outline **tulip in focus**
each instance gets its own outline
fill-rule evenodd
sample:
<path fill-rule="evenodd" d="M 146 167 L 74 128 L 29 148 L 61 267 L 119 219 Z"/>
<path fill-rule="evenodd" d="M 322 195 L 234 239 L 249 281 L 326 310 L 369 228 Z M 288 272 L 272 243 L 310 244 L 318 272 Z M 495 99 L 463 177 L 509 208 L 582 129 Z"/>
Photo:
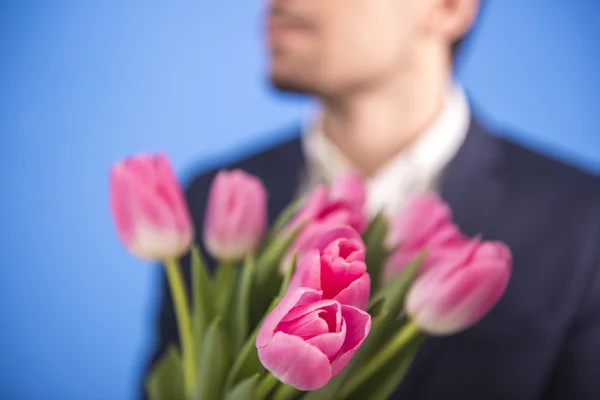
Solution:
<path fill-rule="evenodd" d="M 502 296 L 506 288 L 510 277 L 512 265 L 512 257 L 507 246 L 499 242 L 483 242 L 476 247 L 466 259 L 454 260 L 447 258 L 440 264 L 418 277 L 412 286 L 407 296 L 406 305 L 406 311 L 416 325 L 424 332 L 437 336 L 454 334 L 473 325 L 486 315 Z"/>
<path fill-rule="evenodd" d="M 187 251 L 193 239 L 193 229 L 183 192 L 174 174 L 167 158 L 164 154 L 150 155 L 144 154 L 125 159 L 112 167 L 110 173 L 110 206 L 119 237 L 131 253 L 145 260 L 155 261 L 178 257 Z"/>
<path fill-rule="evenodd" d="M 322 292 L 323 299 L 329 299 L 336 300 L 342 304 L 353 306 L 362 309 L 366 308 L 370 293 L 370 279 L 365 262 L 366 247 L 359 234 L 352 228 L 348 226 L 337 226 L 323 232 L 314 240 L 315 247 L 304 254 L 299 260 L 297 269 L 290 284 L 290 288 L 305 287 L 317 290 Z"/>
<path fill-rule="evenodd" d="M 266 230 L 267 220 L 267 192 L 261 181 L 256 177 L 239 170 L 220 171 L 214 179 L 210 191 L 206 213 L 204 231 L 204 238 L 206 247 L 209 253 L 218 259 L 224 261 L 237 261 L 258 247 Z"/>
<path fill-rule="evenodd" d="M 335 300 L 323 299 L 323 291 L 301 287 L 289 290 L 272 312 L 266 317 L 256 339 L 259 360 L 271 374 L 282 382 L 303 391 L 317 390 L 325 385 L 346 366 L 368 335 L 371 325 L 371 318 L 369 314 L 357 308 L 342 304 Z"/>

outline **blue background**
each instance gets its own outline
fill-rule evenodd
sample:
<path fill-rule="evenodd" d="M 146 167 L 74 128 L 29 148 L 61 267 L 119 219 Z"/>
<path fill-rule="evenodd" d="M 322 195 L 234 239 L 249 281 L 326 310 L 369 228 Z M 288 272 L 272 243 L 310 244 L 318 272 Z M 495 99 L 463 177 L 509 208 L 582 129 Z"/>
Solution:
<path fill-rule="evenodd" d="M 265 145 L 301 116 L 306 103 L 300 99 L 277 98 L 268 90 L 263 73 L 264 61 L 260 25 L 260 2 L 228 1 L 5 1 L 0 3 L 0 163 L 1 169 L 0 246 L 2 257 L 0 271 L 0 397 L 4 399 L 117 400 L 134 398 L 143 362 L 153 340 L 151 318 L 157 299 L 158 270 L 128 256 L 116 238 L 107 208 L 107 171 L 111 163 L 134 151 L 163 149 L 169 153 L 180 176 L 189 176 L 190 168 L 200 161 Z M 588 170 L 600 172 L 600 78 L 598 74 L 600 25 L 597 21 L 600 3 L 593 0 L 506 0 L 492 2 L 460 63 L 459 74 L 478 108 L 490 122 L 524 134 L 514 138 Z"/>

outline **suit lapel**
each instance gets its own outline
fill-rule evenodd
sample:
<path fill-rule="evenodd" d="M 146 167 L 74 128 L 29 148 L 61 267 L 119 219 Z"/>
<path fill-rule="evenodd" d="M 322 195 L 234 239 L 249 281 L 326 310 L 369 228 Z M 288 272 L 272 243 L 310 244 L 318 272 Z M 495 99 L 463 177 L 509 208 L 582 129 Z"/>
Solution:
<path fill-rule="evenodd" d="M 441 188 L 441 196 L 451 206 L 454 220 L 465 234 L 471 236 L 481 235 L 486 239 L 492 239 L 498 234 L 497 229 L 501 224 L 499 220 L 500 212 L 507 189 L 503 183 L 500 159 L 503 148 L 500 140 L 488 132 L 476 121 L 472 119 L 466 139 L 456 155 L 444 172 Z"/>

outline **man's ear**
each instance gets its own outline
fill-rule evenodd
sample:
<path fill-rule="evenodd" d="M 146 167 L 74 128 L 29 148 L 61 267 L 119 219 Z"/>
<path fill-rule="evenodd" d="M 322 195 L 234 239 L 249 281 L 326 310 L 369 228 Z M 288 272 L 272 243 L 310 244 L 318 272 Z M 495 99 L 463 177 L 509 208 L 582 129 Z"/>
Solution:
<path fill-rule="evenodd" d="M 464 37 L 469 31 L 475 22 L 478 12 L 480 4 L 480 0 L 432 0 L 431 8 L 429 10 L 428 29 L 437 36 L 444 39 L 447 43 L 452 43 Z"/>

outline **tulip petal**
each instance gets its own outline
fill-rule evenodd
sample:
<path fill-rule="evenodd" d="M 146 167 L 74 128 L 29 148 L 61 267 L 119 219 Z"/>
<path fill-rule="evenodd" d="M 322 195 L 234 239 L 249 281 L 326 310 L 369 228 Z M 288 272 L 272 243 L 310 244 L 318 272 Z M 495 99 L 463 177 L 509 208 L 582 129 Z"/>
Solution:
<path fill-rule="evenodd" d="M 291 321 L 298 318 L 303 315 L 310 313 L 317 310 L 322 310 L 327 311 L 329 315 L 324 318 L 328 323 L 330 331 L 339 331 L 341 324 L 342 318 L 340 305 L 337 301 L 331 300 L 319 300 L 311 303 L 307 303 L 299 304 L 290 310 L 286 316 L 281 319 L 282 323 Z"/>
<path fill-rule="evenodd" d="M 342 290 L 346 288 L 354 281 L 358 279 L 366 273 L 366 266 L 364 262 L 358 261 L 349 263 L 345 260 L 341 258 L 330 259 L 332 258 L 322 255 L 320 264 L 321 274 L 321 288 L 323 291 L 324 298 L 333 298 L 339 294 Z"/>
<path fill-rule="evenodd" d="M 321 270 L 320 265 L 321 259 L 318 250 L 311 250 L 299 256 L 298 265 L 290 283 L 289 288 L 305 287 L 321 291 Z"/>
<path fill-rule="evenodd" d="M 301 288 L 303 287 L 292 290 L 289 290 L 274 309 L 266 317 L 258 333 L 256 341 L 256 346 L 260 348 L 268 344 L 272 338 L 278 325 L 294 307 L 315 303 L 321 299 L 322 293 L 319 291 L 308 288 Z"/>
<path fill-rule="evenodd" d="M 308 343 L 299 337 L 286 334 L 282 332 L 277 332 L 272 338 L 267 345 L 258 348 L 258 356 L 263 366 L 282 382 L 303 391 L 309 391 L 318 389 L 326 385 L 331 378 L 332 372 L 328 357 L 316 347 Z"/>
<path fill-rule="evenodd" d="M 367 198 L 364 181 L 357 173 L 347 173 L 332 182 L 329 193 L 331 200 L 341 200 L 356 207 L 364 207 Z"/>
<path fill-rule="evenodd" d="M 337 357 L 345 341 L 346 335 L 346 323 L 342 319 L 342 323 L 338 332 L 332 332 L 323 334 L 310 338 L 307 342 L 317 348 L 327 356 L 330 361 L 334 361 Z"/>
<path fill-rule="evenodd" d="M 351 238 L 340 238 L 334 240 L 324 248 L 323 253 L 331 257 L 340 257 L 348 262 L 361 261 L 365 261 L 366 246 L 362 240 Z"/>
<path fill-rule="evenodd" d="M 329 333 L 329 326 L 327 321 L 319 316 L 325 311 L 319 310 L 314 310 L 293 320 L 282 322 L 277 326 L 276 331 L 280 331 L 285 333 L 290 334 L 306 339 L 322 334 Z"/>
<path fill-rule="evenodd" d="M 365 310 L 368 304 L 370 293 L 370 289 L 371 285 L 370 276 L 368 273 L 364 273 L 360 278 L 354 281 L 347 287 L 339 292 L 334 298 L 342 304 L 355 307 L 362 310 Z"/>
<path fill-rule="evenodd" d="M 122 163 L 123 168 L 136 177 L 139 182 L 144 185 L 151 188 L 155 185 L 157 181 L 154 166 L 154 159 L 149 153 L 142 153 L 135 156 L 129 157 Z"/>
<path fill-rule="evenodd" d="M 154 159 L 156 176 L 158 184 L 157 193 L 173 212 L 174 217 L 177 228 L 181 231 L 192 231 L 193 228 L 185 197 L 167 157 L 162 153 L 158 153 Z"/>
<path fill-rule="evenodd" d="M 371 326 L 371 316 L 366 312 L 351 306 L 342 305 L 342 315 L 346 325 L 346 337 L 339 354 L 338 358 L 331 364 L 332 372 L 332 376 L 337 375 L 348 363 L 354 354 L 360 347 L 370 332 Z"/>
<path fill-rule="evenodd" d="M 411 199 L 401 213 L 393 220 L 387 242 L 388 248 L 395 248 L 399 245 L 404 245 L 408 242 L 418 246 L 423 246 L 425 240 L 431 237 L 432 233 L 436 231 L 438 227 L 450 222 L 452 215 L 451 208 L 436 194 L 428 194 L 419 194 Z"/>
<path fill-rule="evenodd" d="M 320 185 L 313 190 L 301 209 L 287 225 L 286 230 L 291 231 L 297 228 L 301 224 L 307 221 L 312 220 L 316 217 L 321 210 L 328 202 L 328 188 L 324 185 Z"/>
<path fill-rule="evenodd" d="M 321 230 L 314 242 L 312 247 L 322 252 L 333 242 L 340 239 L 349 239 L 357 241 L 358 243 L 362 243 L 364 249 L 364 243 L 359 233 L 354 228 L 349 225 L 341 224 L 337 225 L 328 225 L 326 229 Z"/>
<path fill-rule="evenodd" d="M 385 262 L 382 277 L 382 282 L 384 283 L 390 280 L 394 277 L 400 273 L 414 261 L 419 254 L 419 250 L 415 249 L 408 248 L 408 246 L 401 246 L 398 250 L 392 253 Z M 422 269 L 424 264 L 419 268 Z"/>

